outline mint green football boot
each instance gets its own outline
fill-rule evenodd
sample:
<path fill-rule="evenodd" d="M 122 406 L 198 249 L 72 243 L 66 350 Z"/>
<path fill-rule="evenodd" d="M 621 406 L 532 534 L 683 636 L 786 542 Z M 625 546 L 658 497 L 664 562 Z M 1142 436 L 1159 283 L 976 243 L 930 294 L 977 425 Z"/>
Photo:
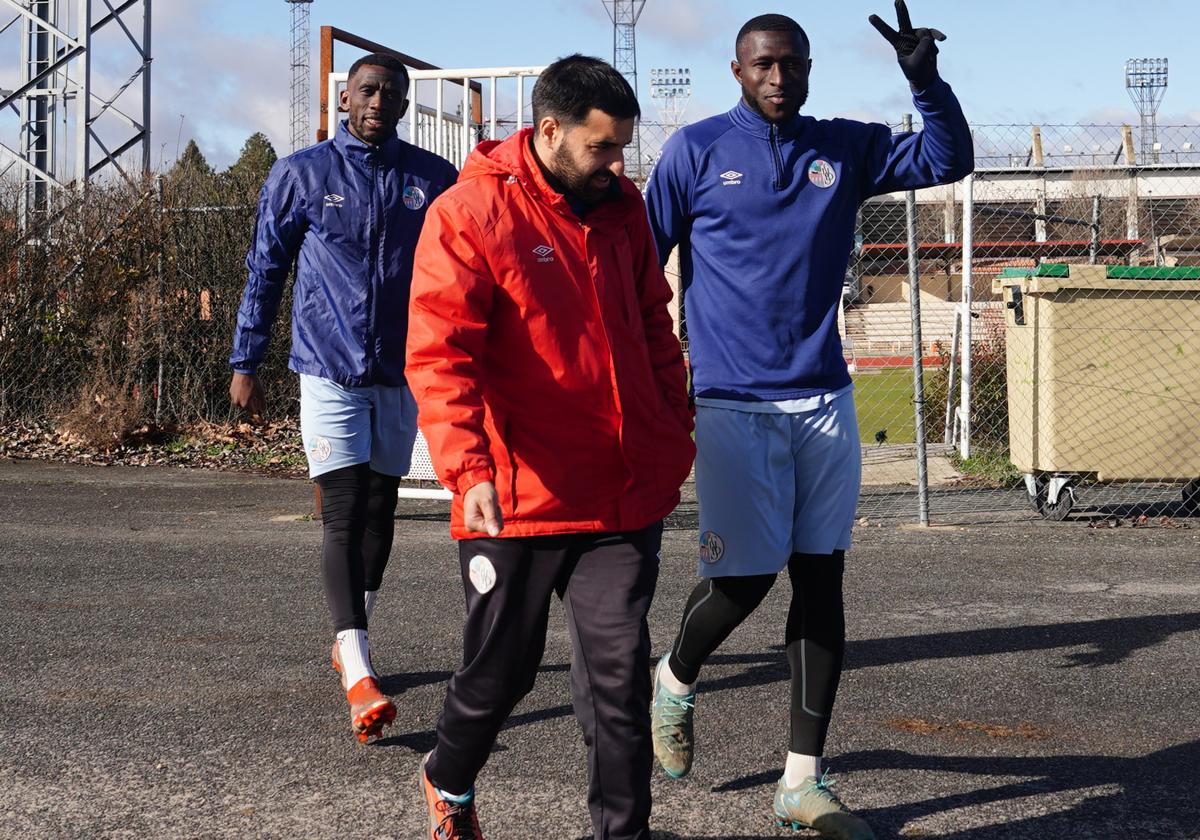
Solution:
<path fill-rule="evenodd" d="M 824 775 L 819 779 L 814 776 L 806 777 L 798 786 L 789 788 L 781 777 L 774 799 L 773 811 L 779 825 L 797 830 L 812 828 L 823 836 L 837 840 L 875 840 L 875 835 L 866 821 L 850 812 L 832 790 L 833 782 Z"/>
<path fill-rule="evenodd" d="M 677 780 L 687 775 L 692 766 L 694 742 L 693 733 L 693 715 L 696 695 L 694 691 L 686 695 L 675 694 L 661 684 L 658 675 L 666 660 L 665 655 L 655 670 L 655 690 L 651 713 L 651 731 L 654 754 L 667 775 Z"/>

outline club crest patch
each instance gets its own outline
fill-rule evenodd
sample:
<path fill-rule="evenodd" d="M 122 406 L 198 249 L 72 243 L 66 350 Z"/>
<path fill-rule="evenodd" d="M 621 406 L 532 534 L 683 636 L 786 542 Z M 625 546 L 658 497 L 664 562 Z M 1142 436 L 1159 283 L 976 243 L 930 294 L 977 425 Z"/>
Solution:
<path fill-rule="evenodd" d="M 725 554 L 725 546 L 722 538 L 713 531 L 705 531 L 700 536 L 699 559 L 705 563 L 711 565 L 719 562 Z"/>
<path fill-rule="evenodd" d="M 405 187 L 402 197 L 404 205 L 410 210 L 419 210 L 426 204 L 426 194 L 418 187 L 412 185 Z"/>
<path fill-rule="evenodd" d="M 820 188 L 825 189 L 832 187 L 837 179 L 836 171 L 830 163 L 822 159 L 817 159 L 808 167 L 808 177 L 811 183 Z"/>
<path fill-rule="evenodd" d="M 494 566 L 486 556 L 476 554 L 469 563 L 469 579 L 479 594 L 486 594 L 494 588 L 496 581 L 496 574 Z"/>
<path fill-rule="evenodd" d="M 329 440 L 320 436 L 313 438 L 307 449 L 309 456 L 314 462 L 321 463 L 325 462 L 331 455 L 332 448 Z"/>

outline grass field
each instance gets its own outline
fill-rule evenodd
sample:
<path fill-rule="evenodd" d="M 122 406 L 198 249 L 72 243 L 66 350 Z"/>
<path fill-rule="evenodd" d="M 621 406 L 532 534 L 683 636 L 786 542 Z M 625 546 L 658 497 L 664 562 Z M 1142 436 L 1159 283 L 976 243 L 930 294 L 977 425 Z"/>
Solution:
<path fill-rule="evenodd" d="M 911 368 L 889 368 L 869 373 L 858 373 L 853 376 L 856 402 L 861 439 L 866 444 L 875 445 L 878 431 L 886 430 L 888 444 L 915 443 L 915 428 L 912 373 Z"/>

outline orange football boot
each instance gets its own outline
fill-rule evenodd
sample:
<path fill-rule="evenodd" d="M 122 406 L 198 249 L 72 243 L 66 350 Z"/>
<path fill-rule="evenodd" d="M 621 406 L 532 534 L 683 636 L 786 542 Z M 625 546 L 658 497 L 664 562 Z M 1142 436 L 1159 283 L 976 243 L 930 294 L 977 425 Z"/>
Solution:
<path fill-rule="evenodd" d="M 420 780 L 428 811 L 428 832 L 425 836 L 425 840 L 484 840 L 479 824 L 475 806 L 473 788 L 468 800 L 460 803 L 444 798 L 437 788 L 431 783 L 425 771 L 427 756 L 420 763 Z"/>
<path fill-rule="evenodd" d="M 339 675 L 342 679 L 342 684 L 343 690 L 346 690 L 343 671 L 340 654 L 339 644 L 336 638 L 333 643 L 331 655 L 331 663 L 333 668 Z"/>
<path fill-rule="evenodd" d="M 370 738 L 380 736 L 384 727 L 391 724 L 396 716 L 396 709 L 391 699 L 382 693 L 375 678 L 368 676 L 355 683 L 346 693 L 350 708 L 352 727 L 359 741 L 365 744 Z"/>

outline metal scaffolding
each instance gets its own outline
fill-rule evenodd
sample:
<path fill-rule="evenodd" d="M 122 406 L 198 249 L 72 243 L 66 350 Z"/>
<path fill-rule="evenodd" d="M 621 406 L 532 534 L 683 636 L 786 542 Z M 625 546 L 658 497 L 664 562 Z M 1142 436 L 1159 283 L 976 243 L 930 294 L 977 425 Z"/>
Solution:
<path fill-rule="evenodd" d="M 20 222 L 23 228 L 33 214 L 50 212 L 54 191 L 69 189 L 82 190 L 90 180 L 110 167 L 130 181 L 131 158 L 140 145 L 138 165 L 143 173 L 150 170 L 151 76 L 151 0 L 102 0 L 99 17 L 93 15 L 93 0 L 0 0 L 0 11 L 16 15 L 0 28 L 0 33 L 20 23 L 20 79 L 15 90 L 0 90 L 0 118 L 18 117 L 16 150 L 0 142 L 0 176 L 15 168 L 21 181 Z M 93 83 L 92 64 L 98 48 L 108 65 L 125 50 L 132 70 L 123 84 L 99 93 Z M 140 119 L 136 119 L 116 104 L 139 81 L 141 90 Z M 117 47 L 95 45 L 98 33 L 119 29 L 124 37 L 118 36 Z M 129 56 L 125 41 L 132 45 L 134 56 Z"/>
<path fill-rule="evenodd" d="M 310 128 L 310 108 L 309 89 L 311 76 L 310 69 L 310 6 L 314 0 L 285 0 L 291 7 L 291 150 L 295 152 L 309 145 L 311 137 Z"/>
<path fill-rule="evenodd" d="M 638 95 L 637 65 L 636 58 L 636 25 L 645 5 L 646 0 L 601 0 L 613 23 L 613 65 L 629 82 L 635 94 Z M 633 146 L 636 164 L 631 175 L 640 176 L 643 163 L 641 154 L 640 131 L 636 131 Z"/>

